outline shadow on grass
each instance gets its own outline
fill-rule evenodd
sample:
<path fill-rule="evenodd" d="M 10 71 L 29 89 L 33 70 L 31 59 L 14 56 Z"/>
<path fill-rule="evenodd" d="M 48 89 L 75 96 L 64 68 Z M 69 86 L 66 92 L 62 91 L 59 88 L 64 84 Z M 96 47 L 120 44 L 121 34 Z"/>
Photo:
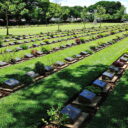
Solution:
<path fill-rule="evenodd" d="M 55 106 L 59 104 L 64 105 L 69 99 L 73 97 L 74 94 L 78 93 L 94 80 L 108 67 L 105 65 L 91 65 L 93 66 L 87 65 L 81 65 L 81 66 L 71 69 L 73 68 L 68 68 L 63 70 L 48 77 L 30 86 L 26 86 L 24 89 L 17 92 L 8 97 L 4 98 L 4 102 L 5 102 L 9 99 L 11 103 L 11 106 L 9 103 L 6 109 L 6 113 L 11 114 L 11 120 L 15 120 L 10 123 L 7 119 L 6 121 L 7 123 L 7 127 L 1 127 L 8 128 L 34 128 L 38 125 L 36 123 L 40 121 L 42 117 L 46 116 L 46 110 L 51 106 Z M 16 100 L 13 100 L 15 96 Z M 3 121 L 6 119 L 2 119 Z"/>
<path fill-rule="evenodd" d="M 128 126 L 128 71 L 127 71 L 120 81 L 118 83 L 116 87 L 113 91 L 111 95 L 110 94 L 108 98 L 107 99 L 107 100 L 104 105 L 100 108 L 99 112 L 98 112 L 92 121 L 87 127 L 88 128 L 127 128 Z"/>

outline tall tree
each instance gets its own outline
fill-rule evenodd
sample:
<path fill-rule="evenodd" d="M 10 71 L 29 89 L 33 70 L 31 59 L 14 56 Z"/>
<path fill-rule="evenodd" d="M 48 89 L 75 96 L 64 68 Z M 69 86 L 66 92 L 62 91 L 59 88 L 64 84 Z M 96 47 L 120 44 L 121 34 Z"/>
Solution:
<path fill-rule="evenodd" d="M 84 8 L 82 12 L 81 13 L 81 18 L 83 22 L 84 26 L 85 29 L 85 22 L 86 22 L 88 17 L 88 13 L 87 8 Z"/>
<path fill-rule="evenodd" d="M 99 5 L 98 4 L 96 11 L 97 9 L 96 14 L 97 17 L 100 21 L 100 28 L 101 26 L 102 20 L 106 12 L 105 8 Z"/>
<path fill-rule="evenodd" d="M 12 0 L 8 0 L 4 1 L 6 0 L 1 0 L 0 5 L 0 11 L 4 13 L 5 14 L 6 26 L 7 31 L 6 34 L 9 35 L 9 15 L 14 14 L 16 10 L 16 6 L 15 2 L 10 1 Z"/>

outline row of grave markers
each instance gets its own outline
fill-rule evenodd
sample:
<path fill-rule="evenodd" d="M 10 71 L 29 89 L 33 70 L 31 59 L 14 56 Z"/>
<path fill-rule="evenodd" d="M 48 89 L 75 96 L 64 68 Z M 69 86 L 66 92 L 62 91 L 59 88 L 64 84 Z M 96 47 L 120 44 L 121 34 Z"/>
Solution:
<path fill-rule="evenodd" d="M 98 88 L 102 91 L 100 93 L 96 93 L 89 90 L 85 88 L 74 100 L 62 109 L 61 113 L 64 114 L 68 115 L 70 119 L 71 124 L 66 124 L 67 127 L 72 128 L 80 128 L 80 127 L 84 122 L 85 124 L 86 119 L 90 117 L 89 116 L 92 111 L 92 109 L 96 109 L 100 104 L 104 96 L 115 86 L 116 82 L 120 78 L 127 68 L 128 64 L 128 54 L 124 54 L 109 67 L 107 71 L 103 72 L 101 76 L 99 78 L 92 82 L 93 83 L 89 86 L 95 86 L 93 87 Z"/>
<path fill-rule="evenodd" d="M 28 54 L 24 55 L 24 58 L 21 58 L 17 57 L 13 59 L 10 60 L 10 63 L 4 62 L 5 61 L 0 61 L 0 68 L 3 68 L 12 64 L 15 64 L 29 60 L 33 58 L 38 57 L 45 55 L 46 53 L 45 54 L 43 52 L 39 51 L 35 51 L 35 53 L 33 54 Z M 50 53 L 47 53 L 48 54 L 53 53 L 51 52 L 56 52 L 56 51 L 70 47 L 76 45 L 80 45 L 76 43 L 71 43 L 73 44 L 68 44 L 64 46 L 60 46 L 60 48 L 56 47 L 57 48 L 52 48 L 54 49 L 48 52 Z M 92 40 L 87 40 L 83 43 L 87 43 L 96 39 L 90 39 Z M 100 46 L 102 50 L 103 47 L 107 47 L 102 45 Z M 124 38 L 128 36 L 126 34 L 124 35 L 125 37 Z M 109 36 L 108 34 L 107 36 Z M 103 38 L 102 36 L 101 38 Z M 122 37 L 121 39 L 123 39 Z"/>

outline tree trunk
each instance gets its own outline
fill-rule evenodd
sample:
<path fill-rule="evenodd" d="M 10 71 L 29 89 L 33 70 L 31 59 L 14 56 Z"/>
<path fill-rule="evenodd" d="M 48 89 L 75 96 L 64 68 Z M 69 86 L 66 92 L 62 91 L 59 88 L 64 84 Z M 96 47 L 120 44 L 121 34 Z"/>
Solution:
<path fill-rule="evenodd" d="M 58 31 L 60 31 L 60 25 L 58 20 Z"/>
<path fill-rule="evenodd" d="M 6 28 L 7 32 L 6 35 L 9 35 L 9 25 L 8 27 L 9 23 L 7 11 L 6 9 Z"/>
<path fill-rule="evenodd" d="M 84 28 L 85 30 L 85 21 L 83 21 Z"/>

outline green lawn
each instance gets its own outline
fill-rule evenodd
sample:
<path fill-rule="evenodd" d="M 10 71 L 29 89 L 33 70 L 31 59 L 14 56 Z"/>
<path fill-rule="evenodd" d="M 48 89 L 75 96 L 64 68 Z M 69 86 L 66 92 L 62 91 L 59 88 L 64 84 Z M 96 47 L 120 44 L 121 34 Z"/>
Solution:
<path fill-rule="evenodd" d="M 84 88 L 87 85 L 93 80 L 97 78 L 107 67 L 109 65 L 121 55 L 125 52 L 127 51 L 128 47 L 127 42 L 128 38 L 127 38 L 118 43 L 111 46 L 80 61 L 59 72 L 52 75 L 36 83 L 31 86 L 29 86 L 11 95 L 0 100 L 0 128 L 36 128 L 36 123 L 40 120 L 42 116 L 44 116 L 46 111 L 49 106 L 58 104 L 59 103 L 63 104 L 77 92 Z M 5 73 L 3 72 L 3 70 L 1 74 Z"/>
<path fill-rule="evenodd" d="M 128 70 L 118 83 L 116 87 L 113 91 L 109 96 L 106 101 L 97 113 L 94 118 L 91 122 L 87 127 L 88 128 L 127 128 L 128 126 Z"/>
<path fill-rule="evenodd" d="M 15 27 L 11 27 L 10 30 L 10 34 L 17 35 L 32 34 L 39 34 L 41 32 L 49 32 L 56 31 L 58 26 L 56 25 L 47 25 L 49 26 L 41 25 L 35 26 L 37 25 L 33 26 L 25 26 L 17 27 L 19 26 Z M 71 23 L 69 24 L 64 24 L 60 26 L 60 29 L 63 30 L 80 29 L 84 27 L 82 23 Z M 100 24 L 95 25 L 91 23 L 87 23 L 86 25 L 87 29 L 89 27 L 95 27 L 93 26 L 98 27 L 99 25 Z M 0 35 L 4 35 L 6 34 L 6 30 L 5 28 L 1 28 L 0 31 Z M 102 26 L 111 25 L 117 25 L 120 23 L 103 23 Z"/>

